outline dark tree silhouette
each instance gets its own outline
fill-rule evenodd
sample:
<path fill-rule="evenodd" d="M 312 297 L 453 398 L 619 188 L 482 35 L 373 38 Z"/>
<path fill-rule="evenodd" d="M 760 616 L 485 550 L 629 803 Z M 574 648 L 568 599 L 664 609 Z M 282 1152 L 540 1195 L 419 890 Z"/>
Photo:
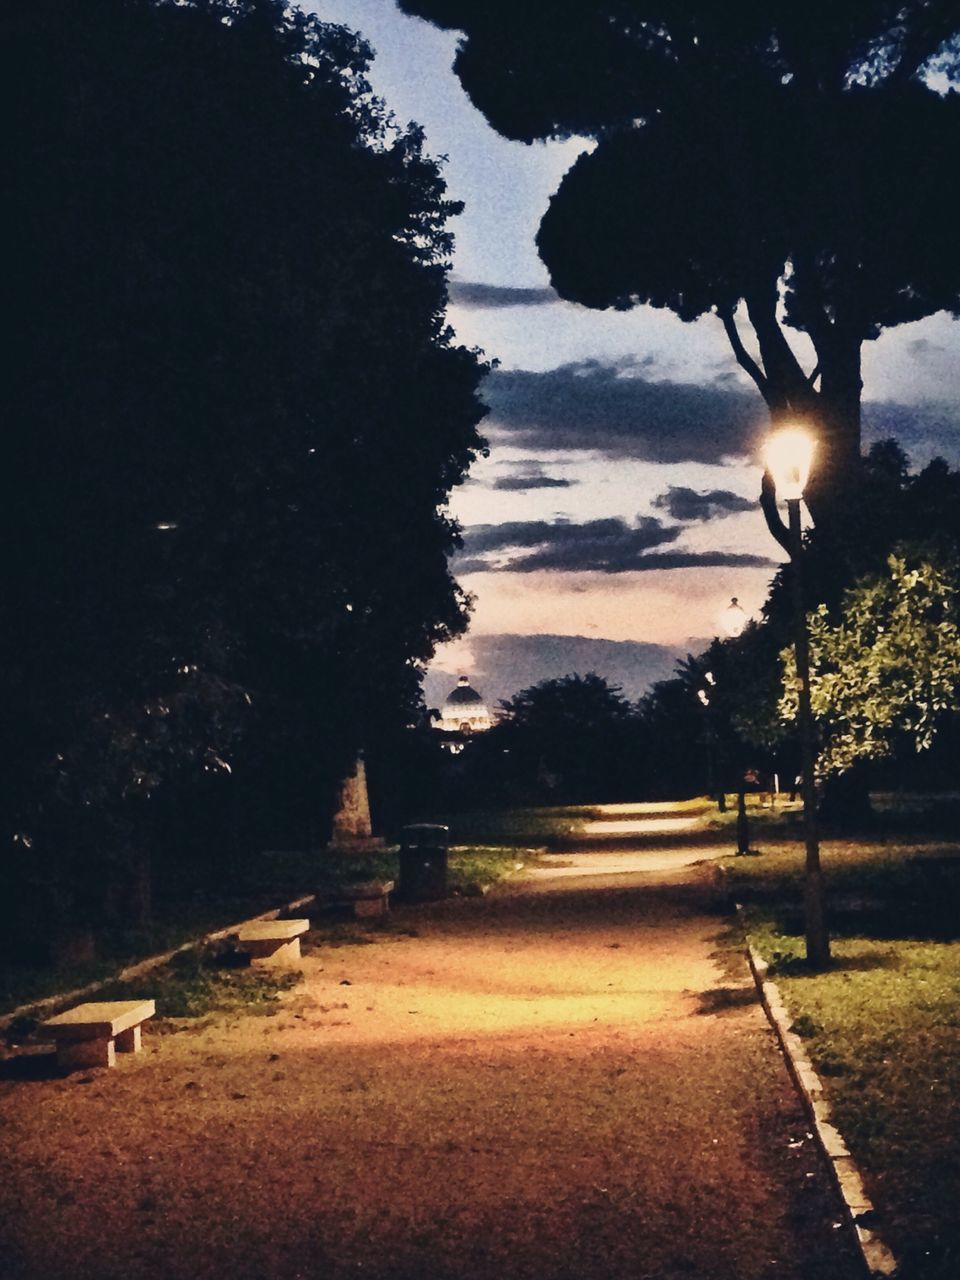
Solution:
<path fill-rule="evenodd" d="M 632 730 L 632 709 L 619 690 L 594 673 L 545 680 L 522 691 L 501 705 L 501 721 L 476 744 L 481 754 L 509 753 L 511 776 L 532 795 L 585 803 L 618 798 L 639 785 Z"/>
<path fill-rule="evenodd" d="M 570 169 L 541 223 L 538 246 L 560 296 L 592 307 L 625 309 L 642 302 L 671 309 L 686 321 L 713 311 L 723 323 L 737 359 L 758 387 L 775 421 L 789 416 L 815 421 L 821 445 L 809 501 L 817 517 L 831 517 L 824 491 L 855 481 L 860 447 L 861 346 L 882 329 L 960 305 L 960 247 L 955 233 L 960 94 L 939 96 L 921 78 L 932 67 L 955 77 L 960 67 L 960 10 L 954 0 L 769 0 L 729 5 L 668 0 L 583 0 L 558 7 L 552 0 L 474 4 L 466 0 L 401 0 L 401 9 L 466 33 L 454 66 L 466 91 L 498 132 L 521 141 L 582 135 L 597 144 Z M 815 354 L 804 362 L 784 328 L 805 334 Z M 740 332 L 745 320 L 753 330 L 752 344 Z"/>
<path fill-rule="evenodd" d="M 83 881 L 97 887 L 91 856 L 150 842 L 143 809 L 161 805 L 162 784 L 188 779 L 194 808 L 180 803 L 179 837 L 189 845 L 199 786 L 232 770 L 249 834 L 261 817 L 281 837 L 296 815 L 322 825 L 331 784 L 359 743 L 408 713 L 418 698 L 418 664 L 465 623 L 465 603 L 446 567 L 457 531 L 440 509 L 477 450 L 479 360 L 452 342 L 444 320 L 451 203 L 416 130 L 397 134 L 363 77 L 371 52 L 357 36 L 272 0 L 201 0 L 180 4 L 130 0 L 42 0 L 3 8 L 0 62 L 9 108 L 4 183 L 14 233 L 3 240 L 8 370 L 2 382 L 7 437 L 0 510 L 3 549 L 2 861 L 29 879 L 52 884 L 52 863 L 80 860 Z"/>

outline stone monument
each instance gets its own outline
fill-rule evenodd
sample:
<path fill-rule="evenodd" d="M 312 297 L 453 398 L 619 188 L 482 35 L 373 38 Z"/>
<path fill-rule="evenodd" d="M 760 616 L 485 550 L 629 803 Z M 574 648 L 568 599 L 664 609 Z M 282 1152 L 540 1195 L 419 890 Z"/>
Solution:
<path fill-rule="evenodd" d="M 357 758 L 353 769 L 341 783 L 337 810 L 334 816 L 330 841 L 327 847 L 331 852 L 348 853 L 363 853 L 380 851 L 386 847 L 383 838 L 373 836 L 364 758 L 361 752 Z"/>

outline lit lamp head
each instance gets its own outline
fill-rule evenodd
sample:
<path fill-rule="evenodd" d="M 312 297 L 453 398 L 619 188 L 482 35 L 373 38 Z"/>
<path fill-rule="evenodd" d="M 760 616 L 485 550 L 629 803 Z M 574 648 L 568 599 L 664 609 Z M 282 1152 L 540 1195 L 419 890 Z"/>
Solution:
<path fill-rule="evenodd" d="M 802 498 L 810 471 L 815 449 L 815 441 L 808 431 L 799 427 L 784 427 L 775 432 L 768 438 L 763 455 L 764 464 L 774 480 L 778 497 L 788 501 L 797 501 Z"/>
<path fill-rule="evenodd" d="M 738 598 L 734 597 L 729 604 L 721 613 L 719 617 L 720 624 L 727 637 L 735 638 L 741 635 L 745 628 L 749 619 L 746 613 L 739 604 Z"/>

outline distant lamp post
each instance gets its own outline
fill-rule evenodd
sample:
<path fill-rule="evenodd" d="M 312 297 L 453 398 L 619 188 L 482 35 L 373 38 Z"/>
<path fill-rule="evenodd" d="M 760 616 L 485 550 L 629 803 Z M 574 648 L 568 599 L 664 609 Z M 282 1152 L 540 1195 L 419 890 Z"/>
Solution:
<path fill-rule="evenodd" d="M 715 785 L 714 750 L 716 737 L 710 693 L 716 682 L 713 673 L 709 671 L 703 674 L 707 687 L 697 688 L 697 697 L 704 710 L 704 742 L 706 749 L 707 781 L 707 795 L 716 800 L 720 812 L 726 812 L 726 798 L 721 786 Z"/>
<path fill-rule="evenodd" d="M 737 855 L 742 856 L 751 853 L 748 815 L 746 810 L 745 791 L 746 782 L 742 766 L 738 770 L 737 793 L 737 818 L 736 823 Z M 733 597 L 727 607 L 721 611 L 718 620 L 721 628 L 727 638 L 734 639 L 740 636 L 745 629 L 749 620 L 748 616 L 740 605 L 737 597 Z"/>
<path fill-rule="evenodd" d="M 724 634 L 729 638 L 737 638 L 742 634 L 749 620 L 748 616 L 740 605 L 737 597 L 732 597 L 729 605 L 719 614 L 719 621 Z"/>
<path fill-rule="evenodd" d="M 764 511 L 773 534 L 787 550 L 791 559 L 794 615 L 794 645 L 799 686 L 798 709 L 804 830 L 806 850 L 804 895 L 805 909 L 806 957 L 810 966 L 821 970 L 830 964 L 830 946 L 826 922 L 825 899 L 817 830 L 815 765 L 817 752 L 810 696 L 809 643 L 804 600 L 800 506 L 815 451 L 815 441 L 807 431 L 797 426 L 777 430 L 769 439 L 764 452 L 764 463 L 775 492 L 770 496 L 787 501 L 788 521 L 786 529 L 778 528 L 771 522 L 773 502 L 765 505 Z"/>

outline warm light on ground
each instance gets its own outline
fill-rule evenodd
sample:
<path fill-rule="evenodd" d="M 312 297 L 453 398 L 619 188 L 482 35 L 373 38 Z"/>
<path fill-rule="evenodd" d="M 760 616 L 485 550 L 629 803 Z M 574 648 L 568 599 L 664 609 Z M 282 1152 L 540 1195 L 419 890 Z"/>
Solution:
<path fill-rule="evenodd" d="M 628 814 L 645 815 L 684 812 L 701 814 L 706 811 L 708 806 L 701 800 L 695 801 L 657 802 L 611 803 L 592 806 L 589 811 L 611 816 Z"/>
<path fill-rule="evenodd" d="M 700 826 L 697 817 L 647 818 L 632 820 L 605 820 L 586 823 L 582 829 L 583 835 L 587 837 L 622 835 L 644 835 L 671 834 L 696 830 Z"/>

